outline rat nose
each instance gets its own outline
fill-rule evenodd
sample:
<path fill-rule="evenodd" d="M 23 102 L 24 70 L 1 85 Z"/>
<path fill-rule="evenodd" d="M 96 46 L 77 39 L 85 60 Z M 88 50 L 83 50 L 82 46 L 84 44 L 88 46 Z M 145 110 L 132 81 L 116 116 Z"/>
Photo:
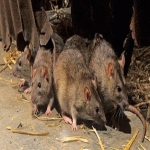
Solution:
<path fill-rule="evenodd" d="M 119 106 L 123 109 L 124 109 L 129 106 L 129 104 L 127 100 L 123 100 L 122 102 L 118 103 Z"/>

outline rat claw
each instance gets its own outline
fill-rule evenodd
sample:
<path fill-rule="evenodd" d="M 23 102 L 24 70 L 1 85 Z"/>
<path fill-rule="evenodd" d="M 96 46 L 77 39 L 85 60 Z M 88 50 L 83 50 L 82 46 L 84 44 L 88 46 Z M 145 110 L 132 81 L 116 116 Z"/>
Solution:
<path fill-rule="evenodd" d="M 46 109 L 45 115 L 48 116 L 52 114 L 52 112 L 49 108 L 47 111 Z"/>
<path fill-rule="evenodd" d="M 25 84 L 23 82 L 19 82 L 18 85 L 20 87 L 21 87 Z"/>
<path fill-rule="evenodd" d="M 24 92 L 26 94 L 31 93 L 31 87 L 27 88 Z"/>
<path fill-rule="evenodd" d="M 75 131 L 77 130 L 77 125 L 76 124 L 72 124 L 72 130 Z"/>
<path fill-rule="evenodd" d="M 70 124 L 72 124 L 72 120 L 68 117 L 64 115 L 62 115 L 63 119 L 64 119 L 65 123 Z"/>

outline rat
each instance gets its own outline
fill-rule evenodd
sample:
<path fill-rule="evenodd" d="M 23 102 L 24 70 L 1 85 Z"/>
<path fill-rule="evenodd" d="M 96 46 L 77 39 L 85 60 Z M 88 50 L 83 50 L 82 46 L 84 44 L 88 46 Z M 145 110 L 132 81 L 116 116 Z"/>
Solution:
<path fill-rule="evenodd" d="M 60 113 L 66 123 L 68 123 L 72 125 L 72 130 L 77 130 L 77 119 L 79 118 L 93 121 L 100 125 L 105 125 L 106 121 L 106 120 L 102 104 L 99 96 L 96 89 L 96 80 L 90 72 L 86 65 L 83 57 L 80 51 L 81 50 L 71 48 L 69 49 L 63 50 L 60 54 L 56 62 L 54 69 L 54 84 L 56 96 L 58 100 L 58 102 L 60 106 Z"/>
<path fill-rule="evenodd" d="M 24 48 L 24 52 L 21 55 L 16 61 L 16 62 L 13 67 L 12 72 L 13 76 L 20 78 L 22 78 L 25 80 L 23 81 L 18 83 L 19 87 L 23 87 L 24 91 L 24 93 L 30 93 L 31 89 L 30 86 L 31 76 L 30 78 L 31 68 L 31 64 L 33 64 L 33 57 L 31 55 L 31 50 L 30 50 L 28 45 Z M 24 88 L 25 86 L 25 90 Z"/>
<path fill-rule="evenodd" d="M 31 80 L 31 66 L 33 65 L 35 57 L 34 58 L 31 54 L 31 49 L 30 51 L 29 46 L 26 46 L 23 53 L 22 54 L 16 61 L 16 64 L 14 64 L 12 73 L 13 73 L 14 76 L 20 78 L 24 78 L 24 81 L 23 82 L 19 82 L 19 87 L 23 87 L 23 90 L 25 86 L 24 94 L 25 93 L 29 93 L 31 92 L 31 88 L 30 84 Z M 64 43 L 63 39 L 56 33 L 54 33 L 53 32 L 52 37 L 55 42 L 56 50 L 55 59 L 57 59 L 60 53 L 63 49 Z"/>
<path fill-rule="evenodd" d="M 36 114 L 39 112 L 38 107 L 39 106 L 47 106 L 47 109 L 45 113 L 46 116 L 50 115 L 54 100 L 53 80 L 53 58 L 55 51 L 55 44 L 53 39 L 51 38 L 50 37 L 49 44 L 49 48 L 44 46 L 40 46 L 37 52 L 34 63 L 32 68 L 31 75 L 31 87 L 32 85 L 31 92 L 31 99 L 33 106 L 33 113 Z"/>
<path fill-rule="evenodd" d="M 104 98 L 102 98 L 102 102 L 104 107 L 105 115 L 114 109 L 115 109 L 119 106 L 122 110 L 127 110 L 131 112 L 136 114 L 141 121 L 143 125 L 143 134 L 142 141 L 144 141 L 145 131 L 146 133 L 146 127 L 145 120 L 140 112 L 134 107 L 128 104 L 128 97 L 127 95 L 125 79 L 123 71 L 124 66 L 125 62 L 125 59 L 123 53 L 120 59 L 118 59 L 111 45 L 105 40 L 101 34 L 96 33 L 94 38 L 89 47 L 91 48 L 92 54 L 90 59 L 89 68 L 94 75 L 96 76 L 97 80 L 97 88 L 99 95 Z"/>

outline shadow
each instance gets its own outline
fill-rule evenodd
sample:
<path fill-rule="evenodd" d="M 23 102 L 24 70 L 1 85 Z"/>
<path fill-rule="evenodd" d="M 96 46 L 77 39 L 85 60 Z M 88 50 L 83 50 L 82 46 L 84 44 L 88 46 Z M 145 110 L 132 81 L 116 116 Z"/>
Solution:
<path fill-rule="evenodd" d="M 106 125 L 102 125 L 101 123 L 101 125 L 94 122 L 94 121 L 82 119 L 79 118 L 77 121 L 77 125 L 82 125 L 83 124 L 90 129 L 92 129 L 92 125 L 96 130 L 105 131 L 108 129 L 104 126 Z"/>
<path fill-rule="evenodd" d="M 21 32 L 19 33 L 18 33 L 16 41 L 17 41 L 17 48 L 18 50 L 23 52 L 26 45 L 29 45 L 29 41 L 25 41 L 24 38 L 23 33 Z"/>
<path fill-rule="evenodd" d="M 119 111 L 119 107 L 115 112 L 113 112 L 106 114 L 107 123 L 106 125 L 113 128 L 125 133 L 131 133 L 130 119 L 128 119 L 126 115 L 125 115 L 123 111 L 120 111 L 120 113 L 117 111 Z"/>

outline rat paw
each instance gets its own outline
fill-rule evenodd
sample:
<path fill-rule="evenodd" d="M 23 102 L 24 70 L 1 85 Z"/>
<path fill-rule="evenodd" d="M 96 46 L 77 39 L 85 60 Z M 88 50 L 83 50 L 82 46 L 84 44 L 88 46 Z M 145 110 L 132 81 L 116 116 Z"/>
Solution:
<path fill-rule="evenodd" d="M 32 112 L 33 115 L 38 115 L 38 111 L 39 112 L 36 106 L 34 106 Z"/>
<path fill-rule="evenodd" d="M 31 92 L 31 87 L 27 88 L 24 92 L 26 94 L 32 93 Z"/>
<path fill-rule="evenodd" d="M 23 82 L 19 82 L 18 85 L 20 87 L 24 86 L 24 80 Z"/>
<path fill-rule="evenodd" d="M 49 108 L 49 110 L 46 110 L 45 115 L 48 116 L 52 114 L 52 112 Z"/>
<path fill-rule="evenodd" d="M 69 117 L 62 115 L 63 119 L 64 119 L 65 123 L 70 124 L 72 124 L 72 121 Z"/>
<path fill-rule="evenodd" d="M 76 124 L 72 124 L 72 130 L 75 131 L 77 130 L 77 125 Z"/>

